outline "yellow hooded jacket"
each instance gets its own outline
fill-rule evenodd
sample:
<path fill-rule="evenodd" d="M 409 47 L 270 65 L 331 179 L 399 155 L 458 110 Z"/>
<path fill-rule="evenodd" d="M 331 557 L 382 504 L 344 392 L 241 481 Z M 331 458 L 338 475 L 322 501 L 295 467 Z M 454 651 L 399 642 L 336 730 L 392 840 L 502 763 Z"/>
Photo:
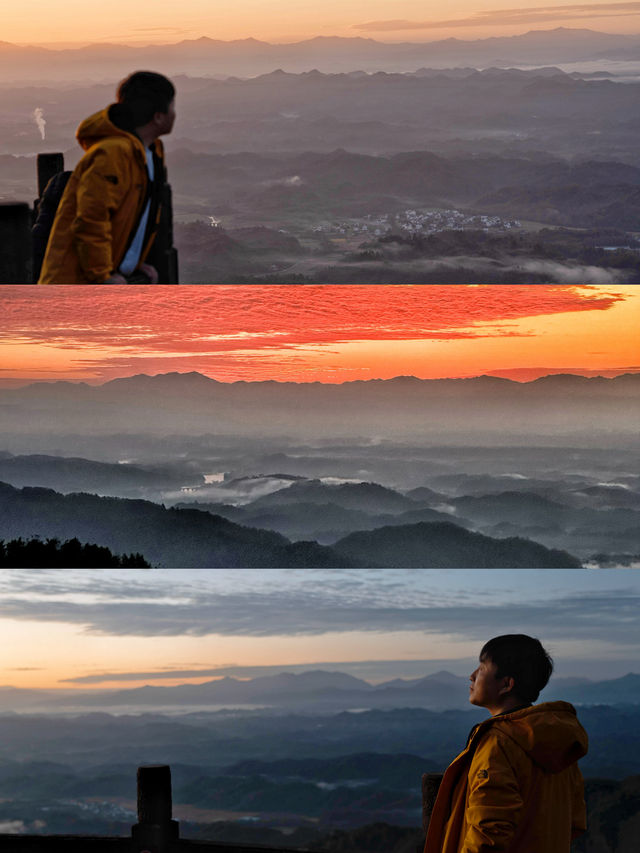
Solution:
<path fill-rule="evenodd" d="M 587 734 L 578 721 L 573 706 L 565 702 L 549 702 L 490 718 L 473 728 L 464 752 L 458 755 L 445 772 L 429 824 L 424 853 L 569 853 L 571 841 L 587 829 L 582 777 L 576 762 L 587 753 Z"/>
<path fill-rule="evenodd" d="M 110 119 L 110 112 L 118 105 L 113 105 L 83 120 L 77 131 L 77 140 L 86 152 L 71 175 L 59 204 L 50 235 L 39 281 L 43 284 L 101 283 L 117 271 L 136 229 L 147 200 L 149 182 L 144 144 L 136 135 L 120 128 Z M 152 244 L 160 214 L 159 209 L 139 262 L 143 262 Z M 163 164 L 163 147 L 157 139 L 154 144 L 156 154 Z"/>

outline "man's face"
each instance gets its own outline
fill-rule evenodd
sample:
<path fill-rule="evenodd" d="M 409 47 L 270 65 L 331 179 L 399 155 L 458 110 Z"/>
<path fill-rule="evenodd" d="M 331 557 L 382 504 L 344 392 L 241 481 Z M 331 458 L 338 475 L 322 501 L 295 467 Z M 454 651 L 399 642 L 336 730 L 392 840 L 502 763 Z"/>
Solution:
<path fill-rule="evenodd" d="M 155 114 L 154 119 L 158 128 L 158 135 L 166 135 L 170 133 L 173 127 L 176 116 L 175 105 L 175 97 L 170 103 L 166 113 L 159 112 Z"/>
<path fill-rule="evenodd" d="M 510 679 L 497 677 L 497 666 L 486 658 L 480 660 L 478 666 L 470 676 L 471 686 L 470 684 L 469 700 L 471 704 L 486 708 L 491 711 L 500 707 L 506 696 L 510 691 L 508 683 Z"/>

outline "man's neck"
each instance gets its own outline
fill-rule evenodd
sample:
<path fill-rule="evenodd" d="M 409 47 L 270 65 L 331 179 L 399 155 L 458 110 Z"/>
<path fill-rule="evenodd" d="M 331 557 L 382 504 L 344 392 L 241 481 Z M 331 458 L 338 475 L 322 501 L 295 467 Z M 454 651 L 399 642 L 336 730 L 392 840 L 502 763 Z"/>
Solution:
<path fill-rule="evenodd" d="M 487 708 L 493 718 L 501 715 L 514 712 L 531 706 L 531 703 L 525 702 L 514 697 L 508 699 L 498 707 Z"/>
<path fill-rule="evenodd" d="M 153 129 L 151 129 L 147 125 L 135 128 L 135 133 L 142 142 L 145 148 L 149 148 L 154 141 L 156 140 L 157 136 Z"/>

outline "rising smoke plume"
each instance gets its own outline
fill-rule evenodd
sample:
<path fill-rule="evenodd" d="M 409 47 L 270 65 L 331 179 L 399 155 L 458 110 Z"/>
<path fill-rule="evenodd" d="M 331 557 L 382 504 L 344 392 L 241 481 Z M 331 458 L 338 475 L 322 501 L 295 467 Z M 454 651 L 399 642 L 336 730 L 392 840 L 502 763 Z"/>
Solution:
<path fill-rule="evenodd" d="M 43 142 L 45 139 L 45 129 L 46 121 L 43 116 L 43 109 L 39 107 L 36 107 L 33 112 L 33 116 L 36 123 L 40 132 Z"/>

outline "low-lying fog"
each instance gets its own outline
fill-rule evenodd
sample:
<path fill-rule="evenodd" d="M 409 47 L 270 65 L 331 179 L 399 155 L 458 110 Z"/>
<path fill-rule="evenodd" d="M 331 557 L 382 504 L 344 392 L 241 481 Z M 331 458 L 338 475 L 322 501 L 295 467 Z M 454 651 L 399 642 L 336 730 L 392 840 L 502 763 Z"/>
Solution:
<path fill-rule="evenodd" d="M 122 437 L 109 436 L 97 442 L 83 439 L 85 458 L 7 454 L 0 458 L 0 480 L 16 486 L 45 486 L 64 493 L 81 492 L 149 500 L 169 506 L 201 509 L 246 526 L 275 530 L 293 540 L 313 540 L 329 546 L 352 531 L 427 521 L 448 521 L 492 537 L 523 536 L 549 547 L 566 550 L 592 565 L 637 567 L 640 557 L 640 478 L 638 474 L 639 450 L 565 447 L 472 447 L 424 446 L 386 442 L 295 443 L 285 440 L 248 441 L 229 438 L 222 441 L 211 438 L 150 440 L 138 437 L 128 443 L 127 462 L 122 462 Z"/>

